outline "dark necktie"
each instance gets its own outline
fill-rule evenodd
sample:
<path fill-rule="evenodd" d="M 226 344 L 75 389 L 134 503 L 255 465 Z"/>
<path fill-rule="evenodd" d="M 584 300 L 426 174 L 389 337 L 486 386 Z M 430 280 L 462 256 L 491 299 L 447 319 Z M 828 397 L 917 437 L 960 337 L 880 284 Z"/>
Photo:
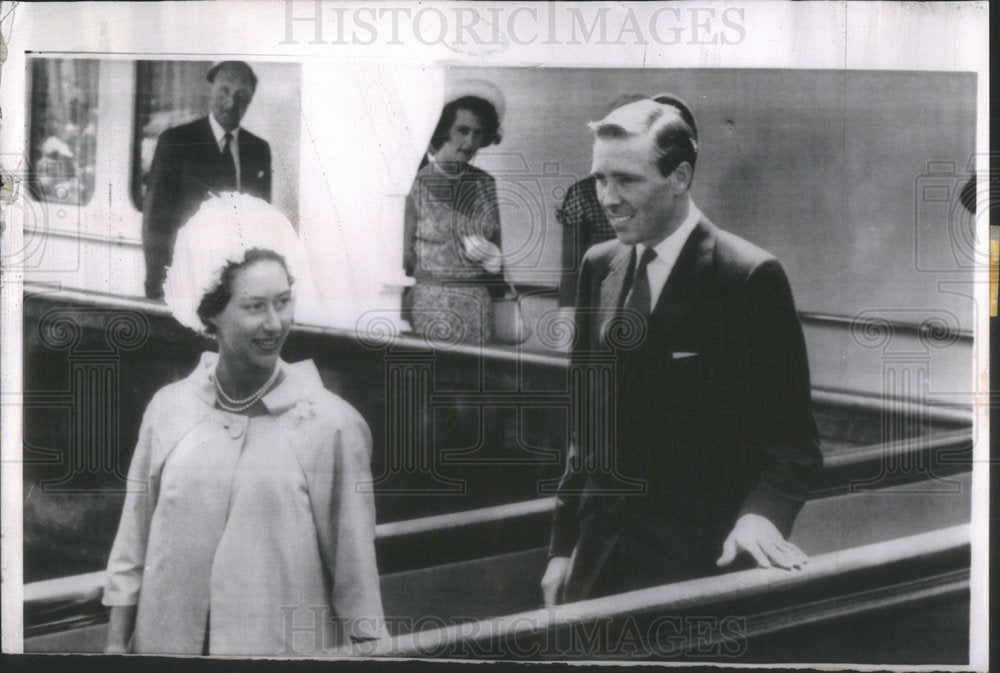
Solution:
<path fill-rule="evenodd" d="M 221 190 L 237 190 L 237 180 L 235 162 L 231 147 L 231 143 L 233 136 L 231 132 L 226 132 L 224 136 L 224 145 L 221 154 L 221 162 L 222 162 L 219 185 Z"/>
<path fill-rule="evenodd" d="M 647 266 L 656 256 L 655 250 L 651 248 L 646 248 L 641 257 L 634 274 L 632 286 L 625 299 L 624 307 L 638 312 L 645 317 L 651 316 L 651 292 L 647 270 Z"/>

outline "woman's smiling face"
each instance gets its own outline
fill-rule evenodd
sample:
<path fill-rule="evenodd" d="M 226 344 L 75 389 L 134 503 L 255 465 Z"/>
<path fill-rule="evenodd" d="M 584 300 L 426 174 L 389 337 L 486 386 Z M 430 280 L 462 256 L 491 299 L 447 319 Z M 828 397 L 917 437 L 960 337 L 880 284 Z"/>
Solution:
<path fill-rule="evenodd" d="M 231 298 L 221 313 L 209 319 L 215 327 L 220 349 L 220 356 L 238 366 L 251 369 L 271 370 L 275 366 L 284 342 L 290 330 L 293 318 L 294 306 L 288 274 L 280 262 L 270 259 L 262 259 L 236 271 L 231 280 Z"/>

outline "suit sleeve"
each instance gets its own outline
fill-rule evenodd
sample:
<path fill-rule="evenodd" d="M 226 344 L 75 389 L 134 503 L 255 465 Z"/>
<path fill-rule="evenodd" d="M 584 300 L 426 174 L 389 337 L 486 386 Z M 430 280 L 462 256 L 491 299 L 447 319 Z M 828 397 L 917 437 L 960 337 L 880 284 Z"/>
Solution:
<path fill-rule="evenodd" d="M 568 445 L 565 469 L 558 485 L 549 550 L 549 556 L 569 556 L 576 544 L 579 532 L 577 517 L 581 497 L 587 478 L 580 434 L 580 419 L 573 417 L 571 421 L 571 437 Z M 574 313 L 574 328 L 577 336 L 570 364 L 570 385 L 574 395 L 586 396 L 586 392 L 577 390 L 574 381 L 575 374 L 580 371 L 579 356 L 594 347 L 589 343 L 590 323 L 593 319 L 591 285 L 591 264 L 585 259 L 581 266 L 577 287 L 576 309 Z M 576 414 L 587 413 L 586 408 L 581 410 L 578 398 L 572 406 Z"/>
<path fill-rule="evenodd" d="M 549 557 L 570 556 L 576 544 L 578 537 L 577 511 L 580 503 L 580 495 L 586 480 L 586 476 L 582 468 L 582 461 L 577 444 L 572 440 L 568 447 L 566 465 L 558 486 L 549 549 Z"/>
<path fill-rule="evenodd" d="M 749 421 L 752 467 L 758 479 L 738 514 L 754 513 L 766 517 L 787 537 L 806 496 L 810 484 L 820 470 L 822 463 L 816 424 L 812 413 L 809 375 L 805 344 L 788 281 L 780 263 L 772 259 L 756 267 L 747 278 L 746 297 L 749 358 Z"/>
<path fill-rule="evenodd" d="M 180 172 L 179 157 L 169 132 L 163 132 L 157 142 L 144 196 L 142 236 L 146 267 L 146 278 L 145 282 L 146 296 L 152 298 L 162 298 L 166 267 L 170 264 L 174 239 L 179 224 Z"/>
<path fill-rule="evenodd" d="M 270 204 L 272 201 L 272 159 L 269 144 L 265 141 L 261 142 L 263 153 L 263 169 L 264 179 L 262 189 L 262 198 Z"/>
<path fill-rule="evenodd" d="M 141 587 L 154 497 L 154 490 L 150 473 L 156 397 L 145 412 L 140 429 L 138 442 L 134 451 L 128 474 L 127 493 L 118 529 L 108 562 L 105 588 L 102 601 L 105 606 L 136 605 Z"/>

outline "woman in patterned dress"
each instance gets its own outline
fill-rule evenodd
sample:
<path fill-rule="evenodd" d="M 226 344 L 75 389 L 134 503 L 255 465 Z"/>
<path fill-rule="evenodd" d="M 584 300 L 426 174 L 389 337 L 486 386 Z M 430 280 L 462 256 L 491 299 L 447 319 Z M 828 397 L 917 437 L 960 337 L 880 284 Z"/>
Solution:
<path fill-rule="evenodd" d="M 485 344 L 492 340 L 492 301 L 505 295 L 509 287 L 505 282 L 502 266 L 500 225 L 495 179 L 486 172 L 470 164 L 479 149 L 500 142 L 499 128 L 504 106 L 502 93 L 493 85 L 480 79 L 458 83 L 444 108 L 406 202 L 404 260 L 405 272 L 416 279 L 410 295 L 409 314 L 414 330 L 428 338 L 453 343 Z"/>

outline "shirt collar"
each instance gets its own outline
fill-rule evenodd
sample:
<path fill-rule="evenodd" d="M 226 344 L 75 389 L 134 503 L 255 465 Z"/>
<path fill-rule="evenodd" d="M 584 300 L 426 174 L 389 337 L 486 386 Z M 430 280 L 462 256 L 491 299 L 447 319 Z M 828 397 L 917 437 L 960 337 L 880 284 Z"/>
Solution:
<path fill-rule="evenodd" d="M 662 241 L 653 247 L 657 256 L 655 261 L 665 263 L 670 269 L 675 264 L 687 239 L 702 216 L 701 212 L 690 197 L 688 197 L 688 213 L 686 218 L 678 228 Z M 639 260 L 647 247 L 639 242 L 636 246 L 636 258 Z"/>
<path fill-rule="evenodd" d="M 208 116 L 211 128 L 217 144 L 221 149 L 226 131 L 216 119 L 211 112 Z M 238 135 L 240 128 L 238 125 L 231 133 L 234 141 L 238 140 Z"/>

